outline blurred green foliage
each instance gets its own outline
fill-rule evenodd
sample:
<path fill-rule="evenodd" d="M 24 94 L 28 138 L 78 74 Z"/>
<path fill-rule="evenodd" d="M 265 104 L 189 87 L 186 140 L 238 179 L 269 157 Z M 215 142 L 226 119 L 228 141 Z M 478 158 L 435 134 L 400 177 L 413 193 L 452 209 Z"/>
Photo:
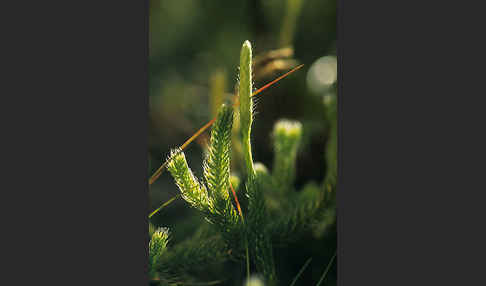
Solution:
<path fill-rule="evenodd" d="M 295 187 L 301 189 L 310 182 L 321 183 L 328 176 L 327 167 L 330 161 L 335 161 L 336 153 L 335 141 L 328 139 L 335 114 L 335 103 L 336 91 L 335 82 L 321 90 L 309 89 L 309 71 L 319 58 L 336 55 L 336 0 L 254 0 L 248 1 L 150 0 L 149 69 L 149 176 L 166 160 L 171 149 L 179 146 L 214 116 L 215 109 L 210 94 L 218 92 L 211 88 L 215 84 L 226 87 L 226 91 L 217 102 L 227 102 L 235 95 L 241 44 L 246 40 L 251 40 L 255 59 L 268 52 L 289 46 L 293 49 L 292 62 L 306 64 L 303 68 L 265 91 L 257 98 L 255 120 L 252 130 L 253 159 L 270 167 L 274 161 L 273 154 L 272 133 L 275 122 L 282 118 L 299 121 L 304 125 L 301 146 L 297 152 Z M 306 261 L 312 256 L 312 261 L 294 285 L 315 285 L 336 249 L 336 234 L 335 226 L 323 234 L 307 233 L 282 251 L 278 249 L 274 251 L 279 280 L 289 285 Z M 170 227 L 171 238 L 168 246 L 184 241 L 193 235 L 197 226 L 205 223 L 203 217 L 179 198 L 150 219 L 153 225 Z M 150 188 L 150 212 L 180 192 L 167 171 Z M 223 285 L 241 285 L 245 275 L 244 265 L 229 262 L 222 270 L 219 265 L 212 271 L 205 271 L 200 277 L 206 281 L 217 280 L 220 272 L 225 270 L 225 278 L 234 277 Z M 193 142 L 184 152 L 197 177 L 203 177 L 202 163 L 204 156 L 207 133 L 197 142 Z M 268 64 L 254 68 L 254 86 L 260 87 L 293 67 Z M 336 270 L 334 264 L 322 285 L 332 285 L 336 283 Z M 232 166 L 232 171 L 238 172 L 239 166 Z"/>

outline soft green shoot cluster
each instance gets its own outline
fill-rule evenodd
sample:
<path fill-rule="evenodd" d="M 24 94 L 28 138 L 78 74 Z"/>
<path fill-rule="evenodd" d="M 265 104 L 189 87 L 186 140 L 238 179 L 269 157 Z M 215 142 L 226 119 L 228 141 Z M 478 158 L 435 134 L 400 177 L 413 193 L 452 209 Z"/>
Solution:
<path fill-rule="evenodd" d="M 190 169 L 187 163 L 184 153 L 179 150 L 173 150 L 169 159 L 168 168 L 181 192 L 182 198 L 194 207 L 204 213 L 210 222 L 218 224 L 228 230 L 229 225 L 234 227 L 238 224 L 240 219 L 237 212 L 231 202 L 229 182 L 230 174 L 231 134 L 233 118 L 233 110 L 231 106 L 222 105 L 218 113 L 218 117 L 211 131 L 210 144 L 203 164 L 204 168 L 204 174 L 206 185 L 202 182 L 199 182 Z"/>
<path fill-rule="evenodd" d="M 296 158 L 302 135 L 302 125 L 300 122 L 287 120 L 281 120 L 275 124 L 273 132 L 274 142 L 274 152 L 273 175 L 277 187 L 283 191 L 289 191 L 295 180 L 296 168 Z"/>
<path fill-rule="evenodd" d="M 204 174 L 209 190 L 211 190 L 213 197 L 216 200 L 229 201 L 229 195 L 228 191 L 229 187 L 230 165 L 231 143 L 231 133 L 233 118 L 233 109 L 229 106 L 223 105 L 219 111 L 217 120 L 211 132 L 210 143 L 204 164 Z"/>
<path fill-rule="evenodd" d="M 160 257 L 166 249 L 167 244 L 169 239 L 169 229 L 164 227 L 161 227 L 154 231 L 154 232 L 149 243 L 149 252 L 152 257 L 157 258 L 155 257 Z"/>
<path fill-rule="evenodd" d="M 155 266 L 167 249 L 167 245 L 169 238 L 169 229 L 164 227 L 155 230 L 152 235 L 149 244 L 149 262 L 150 276 L 154 277 L 156 273 Z"/>
<path fill-rule="evenodd" d="M 238 191 L 240 186 L 241 182 L 240 178 L 236 175 L 231 175 L 230 178 L 230 182 L 232 186 L 236 193 Z"/>
<path fill-rule="evenodd" d="M 192 206 L 201 211 L 206 211 L 211 208 L 213 204 L 205 186 L 199 182 L 192 172 L 187 163 L 184 153 L 178 149 L 176 149 L 171 151 L 167 168 L 175 179 L 175 182 L 181 191 L 182 198 L 188 202 Z"/>
<path fill-rule="evenodd" d="M 248 279 L 245 282 L 244 286 L 265 286 L 264 281 L 258 276 L 254 276 L 256 275 L 252 276 Z"/>

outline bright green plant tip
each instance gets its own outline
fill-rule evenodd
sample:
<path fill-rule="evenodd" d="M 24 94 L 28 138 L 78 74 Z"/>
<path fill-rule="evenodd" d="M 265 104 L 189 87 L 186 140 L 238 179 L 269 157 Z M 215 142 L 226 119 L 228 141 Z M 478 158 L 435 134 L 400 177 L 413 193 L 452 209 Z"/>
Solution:
<path fill-rule="evenodd" d="M 241 181 L 239 177 L 235 175 L 231 175 L 230 178 L 230 182 L 233 187 L 235 191 L 238 191 L 239 187 L 240 187 Z"/>
<path fill-rule="evenodd" d="M 275 124 L 273 132 L 274 142 L 274 153 L 273 176 L 280 190 L 289 190 L 294 183 L 296 171 L 296 158 L 302 135 L 302 124 L 296 121 L 284 120 L 280 120 Z"/>
<path fill-rule="evenodd" d="M 168 242 L 169 236 L 169 229 L 164 227 L 163 227 L 156 229 L 152 235 L 151 239 L 149 243 L 149 252 L 153 255 L 158 256 L 162 255 L 166 248 Z"/>
<path fill-rule="evenodd" d="M 210 142 L 206 159 L 203 164 L 204 168 L 204 174 L 213 204 L 211 211 L 214 215 L 212 221 L 220 221 L 221 217 L 217 214 L 223 214 L 223 224 L 229 223 L 230 225 L 236 224 L 239 219 L 236 211 L 232 205 L 229 193 L 230 163 L 233 114 L 233 107 L 224 104 L 219 108 L 217 119 L 211 131 Z"/>
<path fill-rule="evenodd" d="M 206 187 L 198 182 L 197 178 L 194 176 L 187 163 L 184 153 L 177 149 L 173 149 L 169 158 L 173 158 L 168 162 L 167 168 L 175 180 L 176 184 L 179 188 L 181 192 L 182 198 L 189 203 L 194 207 L 202 211 L 205 211 L 209 209 L 211 204 L 211 201 L 208 195 Z"/>
<path fill-rule="evenodd" d="M 208 147 L 208 152 L 203 164 L 204 170 L 205 183 L 199 182 L 190 169 L 186 161 L 184 153 L 179 149 L 173 150 L 169 158 L 167 168 L 173 177 L 181 192 L 182 198 L 191 205 L 202 212 L 208 221 L 221 227 L 226 232 L 230 232 L 230 227 L 236 227 L 240 219 L 237 212 L 233 206 L 229 193 L 230 164 L 233 112 L 233 107 L 226 105 L 222 105 L 218 111 L 218 115 L 211 131 L 210 143 Z"/>
<path fill-rule="evenodd" d="M 249 276 L 245 282 L 244 286 L 265 286 L 265 284 L 261 277 L 257 276 Z"/>
<path fill-rule="evenodd" d="M 296 121 L 294 121 L 282 119 L 277 122 L 274 127 L 274 135 L 276 136 L 288 138 L 287 140 L 290 140 L 295 141 L 300 140 L 300 139 L 302 132 L 302 124 Z"/>
<path fill-rule="evenodd" d="M 233 118 L 233 108 L 230 106 L 222 105 L 218 112 L 217 119 L 211 131 L 210 144 L 208 150 L 208 155 L 204 163 L 204 174 L 207 184 L 212 196 L 220 200 L 229 201 L 229 187 L 230 165 L 231 143 L 231 137 Z"/>
<path fill-rule="evenodd" d="M 153 278 L 155 275 L 155 266 L 162 256 L 167 249 L 167 245 L 169 238 L 169 229 L 164 227 L 155 230 L 151 237 L 149 244 L 149 262 L 150 274 Z"/>
<path fill-rule="evenodd" d="M 255 172 L 254 170 L 252 157 L 250 140 L 251 128 L 253 117 L 253 104 L 251 96 L 252 96 L 252 51 L 250 41 L 245 41 L 241 49 L 240 58 L 239 81 L 239 94 L 240 124 L 242 139 L 243 154 L 248 175 L 254 176 Z"/>

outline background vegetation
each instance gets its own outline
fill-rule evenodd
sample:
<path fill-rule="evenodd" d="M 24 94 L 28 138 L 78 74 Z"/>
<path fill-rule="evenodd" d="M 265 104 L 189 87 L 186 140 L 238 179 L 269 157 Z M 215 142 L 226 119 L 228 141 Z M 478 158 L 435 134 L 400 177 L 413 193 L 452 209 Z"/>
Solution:
<path fill-rule="evenodd" d="M 336 97 L 336 67 L 335 56 L 336 34 L 336 4 L 334 0 L 320 0 L 218 1 L 180 0 L 176 1 L 150 1 L 150 47 L 149 70 L 150 110 L 149 157 L 149 171 L 150 175 L 164 162 L 172 148 L 179 146 L 198 129 L 216 114 L 210 95 L 221 90 L 227 91 L 223 96 L 229 98 L 234 94 L 237 77 L 241 44 L 247 39 L 252 42 L 254 58 L 265 55 L 270 51 L 290 47 L 294 50 L 280 50 L 280 59 L 267 61 L 254 68 L 254 86 L 258 88 L 300 63 L 306 64 L 303 68 L 264 92 L 257 102 L 255 120 L 252 127 L 253 158 L 271 169 L 273 162 L 273 146 L 271 134 L 275 123 L 282 118 L 297 120 L 303 124 L 303 138 L 297 154 L 297 169 L 295 189 L 300 190 L 311 181 L 320 184 L 329 173 L 326 161 L 333 149 L 329 149 L 330 124 L 335 116 L 330 105 Z M 313 258 L 295 285 L 316 285 L 336 249 L 336 232 L 334 223 L 320 231 L 308 231 L 284 248 L 274 250 L 277 273 L 281 285 L 289 285 L 308 259 Z M 167 226 L 170 230 L 169 248 L 173 245 L 182 245 L 201 232 L 200 225 L 208 224 L 200 214 L 179 198 L 150 219 L 155 226 Z M 200 281 L 224 280 L 220 285 L 241 285 L 245 277 L 245 264 L 230 262 L 205 268 L 199 272 L 196 266 L 190 271 Z M 180 193 L 172 177 L 166 171 L 150 188 L 150 212 Z M 209 133 L 208 132 L 184 151 L 191 168 L 197 177 L 202 178 L 205 147 Z M 336 264 L 334 263 L 324 281 L 324 285 L 336 285 Z M 234 165 L 232 171 L 238 172 L 238 165 Z"/>

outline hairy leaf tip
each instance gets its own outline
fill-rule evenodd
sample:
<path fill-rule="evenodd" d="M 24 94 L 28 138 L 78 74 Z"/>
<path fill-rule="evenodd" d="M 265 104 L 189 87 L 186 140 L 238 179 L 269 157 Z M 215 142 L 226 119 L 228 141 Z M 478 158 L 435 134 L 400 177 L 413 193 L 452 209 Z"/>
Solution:
<path fill-rule="evenodd" d="M 267 174 L 268 172 L 268 170 L 264 164 L 260 162 L 256 162 L 254 165 L 255 172 L 258 174 Z"/>
<path fill-rule="evenodd" d="M 296 121 L 286 120 L 284 119 L 279 121 L 275 124 L 274 131 L 275 136 L 279 136 L 286 137 L 290 139 L 298 139 L 301 137 L 302 129 L 302 125 L 300 122 Z"/>
<path fill-rule="evenodd" d="M 245 286 L 266 286 L 261 278 L 261 277 L 254 275 L 253 274 L 250 278 L 245 281 Z"/>
<path fill-rule="evenodd" d="M 169 238 L 169 229 L 165 227 L 161 227 L 161 228 L 156 229 L 152 235 L 151 239 L 149 243 L 149 262 L 151 266 L 151 267 L 155 264 L 156 264 L 159 259 L 166 250 L 166 248 Z"/>
<path fill-rule="evenodd" d="M 230 173 L 231 136 L 233 117 L 233 107 L 223 104 L 219 110 L 216 122 L 211 132 L 210 145 L 208 149 L 208 154 L 204 162 L 204 173 L 208 187 L 212 195 L 218 197 L 217 199 L 229 200 L 228 190 L 228 180 Z"/>
<path fill-rule="evenodd" d="M 296 158 L 302 135 L 302 125 L 300 122 L 283 119 L 279 121 L 275 124 L 273 132 L 274 140 L 274 154 L 273 175 L 281 190 L 288 190 L 292 186 L 295 179 L 296 171 Z"/>
<path fill-rule="evenodd" d="M 171 151 L 170 160 L 167 167 L 174 179 L 181 192 L 182 198 L 189 203 L 194 207 L 200 210 L 207 210 L 211 203 L 209 196 L 208 198 L 207 190 L 204 184 L 200 184 L 190 169 L 187 163 L 184 153 L 177 149 Z"/>

